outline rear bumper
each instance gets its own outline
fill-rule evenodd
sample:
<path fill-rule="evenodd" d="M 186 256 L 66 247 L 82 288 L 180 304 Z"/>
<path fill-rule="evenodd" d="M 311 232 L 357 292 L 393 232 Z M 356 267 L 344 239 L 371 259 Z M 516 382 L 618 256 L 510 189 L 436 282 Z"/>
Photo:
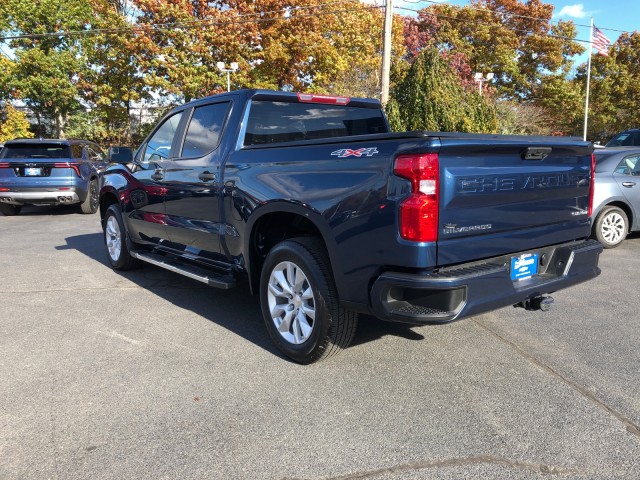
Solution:
<path fill-rule="evenodd" d="M 514 281 L 510 278 L 510 258 L 519 254 L 503 256 L 440 270 L 436 273 L 421 274 L 397 272 L 385 272 L 376 279 L 370 293 L 371 308 L 376 316 L 384 320 L 415 324 L 445 322 L 512 305 L 586 281 L 599 275 L 598 260 L 603 248 L 597 241 L 588 240 L 542 248 L 534 251 L 539 254 L 538 274 L 526 279 Z"/>
<path fill-rule="evenodd" d="M 45 190 L 19 191 L 0 192 L 0 202 L 16 205 L 31 204 L 36 204 L 49 205 L 77 203 L 81 201 L 79 193 L 84 193 L 86 196 L 86 192 L 79 192 L 75 187 L 64 187 L 67 189 L 63 190 L 52 188 L 48 188 Z"/>

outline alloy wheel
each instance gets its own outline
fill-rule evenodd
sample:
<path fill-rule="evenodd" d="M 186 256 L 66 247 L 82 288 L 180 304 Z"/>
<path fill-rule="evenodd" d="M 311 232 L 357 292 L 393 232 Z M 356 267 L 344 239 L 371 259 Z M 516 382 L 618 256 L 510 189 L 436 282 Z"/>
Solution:
<path fill-rule="evenodd" d="M 299 345 L 308 340 L 313 330 L 315 322 L 315 301 L 313 289 L 304 271 L 297 265 L 290 261 L 285 261 L 276 265 L 270 275 L 268 285 L 268 304 L 272 320 L 278 332 L 284 340 L 292 344 Z"/>
<path fill-rule="evenodd" d="M 120 227 L 117 220 L 114 216 L 109 216 L 106 223 L 105 234 L 105 240 L 109 254 L 109 255 L 114 262 L 120 258 L 122 246 L 122 237 Z"/>
<path fill-rule="evenodd" d="M 625 234 L 626 224 L 621 215 L 616 212 L 612 212 L 603 219 L 602 226 L 602 236 L 608 243 L 613 244 L 619 243 L 623 238 Z"/>

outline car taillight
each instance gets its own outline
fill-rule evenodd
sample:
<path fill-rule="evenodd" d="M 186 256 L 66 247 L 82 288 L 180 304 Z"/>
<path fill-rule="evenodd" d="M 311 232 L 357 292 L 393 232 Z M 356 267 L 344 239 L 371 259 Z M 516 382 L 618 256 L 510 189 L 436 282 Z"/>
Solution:
<path fill-rule="evenodd" d="M 422 242 L 432 242 L 438 239 L 439 175 L 439 161 L 437 153 L 428 153 L 426 154 L 417 154 L 401 155 L 396 158 L 394 166 L 394 174 L 411 181 L 412 187 L 412 192 L 406 199 L 401 202 L 399 212 L 399 225 L 401 237 L 406 240 Z"/>
<path fill-rule="evenodd" d="M 590 185 L 589 200 L 588 217 L 591 218 L 593 211 L 594 192 L 595 188 L 595 173 L 596 159 L 595 154 L 592 153 L 591 160 L 591 174 Z"/>
<path fill-rule="evenodd" d="M 75 163 L 67 162 L 62 162 L 58 163 L 54 163 L 54 167 L 57 168 L 71 168 L 75 171 L 79 178 L 80 177 L 81 177 L 80 169 L 79 168 L 79 164 Z"/>
<path fill-rule="evenodd" d="M 8 162 L 0 162 L 0 168 L 9 168 L 9 164 L 10 165 Z"/>
<path fill-rule="evenodd" d="M 343 105 L 347 105 L 350 101 L 350 97 L 332 96 L 312 94 L 308 94 L 298 93 L 297 95 L 299 102 L 308 103 L 319 103 L 324 104 Z"/>

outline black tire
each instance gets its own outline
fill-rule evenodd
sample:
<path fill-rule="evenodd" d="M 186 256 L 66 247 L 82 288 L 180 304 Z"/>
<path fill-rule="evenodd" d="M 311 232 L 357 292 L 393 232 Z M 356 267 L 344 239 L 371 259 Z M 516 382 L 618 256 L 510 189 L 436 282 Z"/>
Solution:
<path fill-rule="evenodd" d="M 271 338 L 281 351 L 288 357 L 299 363 L 308 364 L 330 357 L 350 345 L 355 334 L 357 323 L 357 314 L 340 307 L 330 267 L 330 263 L 323 244 L 318 238 L 302 237 L 280 242 L 268 254 L 262 269 L 260 281 L 260 301 L 265 324 Z M 289 296 L 286 292 L 292 290 L 293 294 Z M 313 310 L 313 318 L 308 314 Z"/>
<path fill-rule="evenodd" d="M 0 203 L 0 212 L 5 216 L 14 216 L 19 215 L 20 211 L 21 211 L 22 207 L 21 205 L 14 205 L 10 204 Z"/>
<path fill-rule="evenodd" d="M 109 262 L 112 267 L 117 270 L 130 270 L 141 266 L 141 261 L 131 256 L 132 243 L 129 239 L 122 217 L 119 207 L 116 204 L 109 206 L 104 217 L 103 226 L 103 236 L 106 254 Z"/>
<path fill-rule="evenodd" d="M 88 188 L 87 195 L 84 201 L 80 205 L 82 213 L 87 214 L 94 214 L 98 211 L 99 205 L 99 198 L 98 183 L 97 179 L 92 179 L 89 183 Z"/>
<path fill-rule="evenodd" d="M 614 206 L 610 206 L 604 208 L 595 219 L 593 227 L 593 236 L 602 244 L 604 248 L 616 248 L 626 238 L 629 228 L 628 218 L 625 212 L 619 208 Z"/>

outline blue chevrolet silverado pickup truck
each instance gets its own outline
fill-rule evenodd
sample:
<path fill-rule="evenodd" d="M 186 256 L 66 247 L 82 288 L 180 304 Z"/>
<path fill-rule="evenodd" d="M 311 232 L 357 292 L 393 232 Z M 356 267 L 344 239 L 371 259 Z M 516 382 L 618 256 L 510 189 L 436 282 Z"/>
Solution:
<path fill-rule="evenodd" d="M 553 299 L 547 294 L 596 277 L 601 244 L 589 239 L 593 192 L 594 164 L 591 144 L 572 138 L 510 136 L 423 132 L 391 133 L 379 101 L 259 90 L 242 90 L 186 103 L 167 114 L 131 158 L 107 168 L 99 199 L 107 258 L 114 269 L 126 270 L 147 262 L 222 289 L 244 284 L 259 296 L 266 327 L 274 342 L 286 356 L 300 363 L 310 363 L 329 356 L 351 344 L 360 312 L 386 320 L 414 324 L 449 321 L 514 304 L 530 309 L 547 309 Z"/>

